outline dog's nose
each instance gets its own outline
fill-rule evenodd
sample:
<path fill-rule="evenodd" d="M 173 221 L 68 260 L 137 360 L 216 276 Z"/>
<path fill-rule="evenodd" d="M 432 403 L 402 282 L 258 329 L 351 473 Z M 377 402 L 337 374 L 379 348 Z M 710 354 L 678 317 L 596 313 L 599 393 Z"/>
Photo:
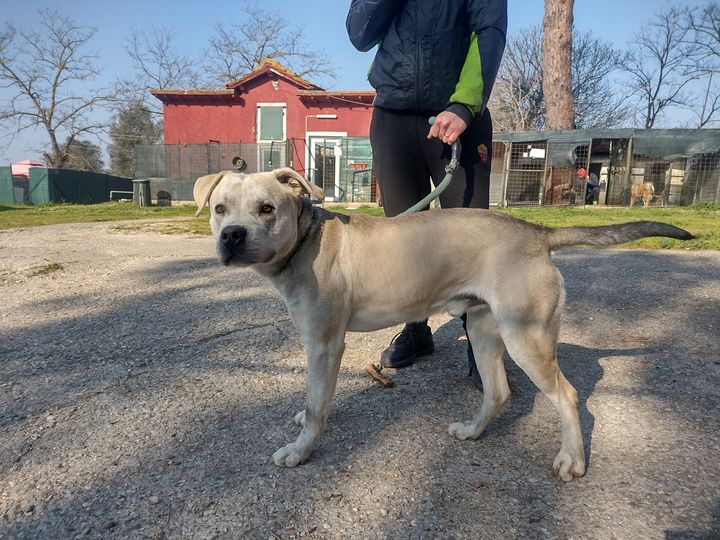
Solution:
<path fill-rule="evenodd" d="M 221 232 L 220 239 L 224 245 L 231 249 L 239 246 L 245 239 L 247 232 L 246 228 L 241 226 L 226 226 Z"/>

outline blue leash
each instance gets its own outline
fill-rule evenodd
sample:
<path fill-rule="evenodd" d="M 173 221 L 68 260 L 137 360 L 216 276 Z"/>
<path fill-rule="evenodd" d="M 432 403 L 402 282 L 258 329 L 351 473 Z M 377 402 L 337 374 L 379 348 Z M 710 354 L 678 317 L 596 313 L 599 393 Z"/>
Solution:
<path fill-rule="evenodd" d="M 435 199 L 448 187 L 459 164 L 459 158 L 461 150 L 460 139 L 458 138 L 452 146 L 452 151 L 450 163 L 445 167 L 446 175 L 439 185 L 428 195 L 420 201 L 400 214 L 400 216 L 418 212 L 429 205 Z M 429 118 L 429 124 L 432 125 L 435 121 L 435 116 Z"/>

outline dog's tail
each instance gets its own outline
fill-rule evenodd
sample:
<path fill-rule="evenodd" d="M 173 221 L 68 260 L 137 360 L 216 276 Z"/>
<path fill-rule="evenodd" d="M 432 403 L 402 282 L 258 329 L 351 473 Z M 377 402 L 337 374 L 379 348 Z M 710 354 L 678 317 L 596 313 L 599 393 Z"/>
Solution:
<path fill-rule="evenodd" d="M 564 246 L 581 245 L 600 246 L 615 245 L 647 237 L 668 237 L 683 240 L 694 239 L 693 235 L 687 231 L 671 225 L 652 221 L 641 221 L 614 225 L 588 227 L 570 227 L 547 229 L 547 243 L 550 249 L 553 250 Z"/>

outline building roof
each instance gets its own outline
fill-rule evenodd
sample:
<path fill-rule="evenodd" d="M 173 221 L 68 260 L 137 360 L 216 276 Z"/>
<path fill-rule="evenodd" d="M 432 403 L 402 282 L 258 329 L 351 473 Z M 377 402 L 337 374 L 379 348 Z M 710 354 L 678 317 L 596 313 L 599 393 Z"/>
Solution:
<path fill-rule="evenodd" d="M 226 102 L 232 99 L 238 95 L 234 90 L 228 89 L 150 89 L 151 94 L 165 104 L 174 103 L 217 103 Z"/>
<path fill-rule="evenodd" d="M 12 164 L 11 167 L 11 175 L 16 176 L 29 177 L 29 169 L 36 167 L 45 167 L 44 163 L 38 161 L 32 160 L 23 160 Z"/>
<path fill-rule="evenodd" d="M 259 66 L 239 79 L 226 85 L 226 88 L 233 89 L 241 89 L 249 82 L 263 75 L 272 74 L 283 78 L 306 90 L 321 90 L 323 89 L 296 74 L 292 71 L 278 62 L 270 58 L 266 58 L 260 62 Z"/>
<path fill-rule="evenodd" d="M 186 104 L 229 103 L 236 102 L 243 105 L 242 93 L 250 82 L 264 75 L 268 75 L 283 78 L 299 88 L 298 96 L 304 103 L 322 105 L 371 106 L 375 96 L 375 91 L 327 91 L 299 76 L 278 62 L 269 58 L 262 61 L 258 67 L 239 79 L 228 84 L 223 89 L 151 89 L 149 93 L 165 104 L 181 103 Z"/>
<path fill-rule="evenodd" d="M 340 91 L 310 90 L 302 90 L 297 93 L 301 101 L 314 104 L 327 104 L 332 101 L 335 106 L 340 102 L 355 104 L 359 106 L 365 106 L 372 105 L 375 95 L 375 91 Z"/>

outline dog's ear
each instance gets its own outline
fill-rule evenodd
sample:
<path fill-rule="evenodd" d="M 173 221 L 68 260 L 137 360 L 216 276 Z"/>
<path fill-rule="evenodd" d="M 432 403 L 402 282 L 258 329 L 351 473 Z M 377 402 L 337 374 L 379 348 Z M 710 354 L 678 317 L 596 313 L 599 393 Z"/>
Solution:
<path fill-rule="evenodd" d="M 277 169 L 273 171 L 279 182 L 287 184 L 295 193 L 296 195 L 309 194 L 320 200 L 324 199 L 324 193 L 323 189 L 316 185 L 310 183 L 291 168 L 287 167 L 285 168 Z"/>
<path fill-rule="evenodd" d="M 194 199 L 198 208 L 195 214 L 195 217 L 199 217 L 204 207 L 208 202 L 212 193 L 227 172 L 223 171 L 219 173 L 203 176 L 198 178 L 195 183 L 193 191 Z"/>

